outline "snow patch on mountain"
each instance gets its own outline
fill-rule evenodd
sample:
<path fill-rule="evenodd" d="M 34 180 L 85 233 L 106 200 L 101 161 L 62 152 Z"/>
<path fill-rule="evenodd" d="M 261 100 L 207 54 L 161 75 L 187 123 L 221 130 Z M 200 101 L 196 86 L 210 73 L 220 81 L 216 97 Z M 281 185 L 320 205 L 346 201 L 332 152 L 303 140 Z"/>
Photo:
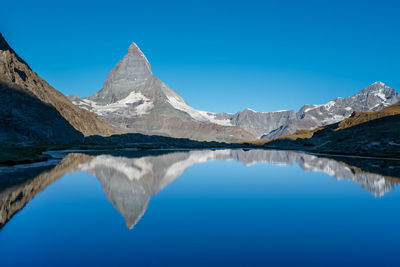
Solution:
<path fill-rule="evenodd" d="M 89 99 L 84 98 L 72 100 L 72 103 L 81 107 L 85 109 L 93 112 L 101 116 L 119 111 L 120 110 L 124 110 L 130 106 L 130 105 L 137 104 L 135 108 L 135 115 L 139 116 L 146 114 L 153 108 L 153 104 L 151 100 L 139 92 L 135 92 L 133 91 L 126 97 L 114 103 L 108 104 L 103 105 Z"/>
<path fill-rule="evenodd" d="M 226 119 L 218 119 L 216 118 L 216 114 L 210 112 L 197 110 L 187 104 L 179 98 L 175 96 L 167 96 L 168 100 L 169 103 L 176 109 L 184 112 L 188 114 L 195 120 L 199 122 L 206 122 L 213 123 L 225 126 L 232 126 L 230 120 Z"/>

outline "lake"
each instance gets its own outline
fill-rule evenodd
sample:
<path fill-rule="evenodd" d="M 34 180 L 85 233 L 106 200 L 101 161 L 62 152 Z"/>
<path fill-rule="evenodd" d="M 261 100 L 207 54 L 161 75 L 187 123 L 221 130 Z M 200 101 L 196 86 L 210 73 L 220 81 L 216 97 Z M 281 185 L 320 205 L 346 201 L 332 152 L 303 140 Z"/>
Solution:
<path fill-rule="evenodd" d="M 117 151 L 69 151 L 51 152 L 57 159 L 48 162 L 0 168 L 0 266 L 107 266 L 124 265 L 147 266 L 191 266 L 220 265 L 237 266 L 294 265 L 298 266 L 345 265 L 399 265 L 400 227 L 400 193 L 399 188 L 400 160 L 314 155 L 290 151 L 258 150 L 235 150 L 151 151 L 121 150 Z"/>

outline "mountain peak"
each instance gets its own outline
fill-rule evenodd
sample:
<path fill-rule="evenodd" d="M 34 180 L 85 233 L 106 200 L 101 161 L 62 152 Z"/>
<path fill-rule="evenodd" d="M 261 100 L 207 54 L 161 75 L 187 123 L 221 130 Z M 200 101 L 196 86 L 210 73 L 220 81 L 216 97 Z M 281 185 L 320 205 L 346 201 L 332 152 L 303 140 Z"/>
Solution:
<path fill-rule="evenodd" d="M 0 51 L 9 51 L 9 53 L 14 54 L 19 61 L 29 67 L 29 66 L 23 59 L 19 57 L 17 53 L 13 50 L 5 39 L 3 35 L 0 32 Z"/>
<path fill-rule="evenodd" d="M 386 86 L 386 84 L 384 84 L 384 83 L 380 81 L 377 81 L 375 82 L 371 85 L 382 86 Z"/>
<path fill-rule="evenodd" d="M 130 46 L 129 45 L 128 54 L 138 56 L 143 56 L 144 58 L 144 55 L 142 51 L 140 49 L 135 42 L 132 42 Z"/>
<path fill-rule="evenodd" d="M 126 57 L 130 63 L 128 64 L 132 64 L 136 66 L 141 66 L 145 68 L 147 70 L 144 72 L 147 72 L 152 75 L 150 63 L 149 62 L 144 54 L 140 49 L 135 42 L 132 42 L 129 47 L 128 49 L 128 53 Z"/>
<path fill-rule="evenodd" d="M 392 88 L 388 86 L 384 83 L 380 81 L 376 81 L 365 88 L 359 93 L 367 93 L 376 92 L 384 90 L 387 91 L 391 91 L 395 92 L 396 91 Z"/>

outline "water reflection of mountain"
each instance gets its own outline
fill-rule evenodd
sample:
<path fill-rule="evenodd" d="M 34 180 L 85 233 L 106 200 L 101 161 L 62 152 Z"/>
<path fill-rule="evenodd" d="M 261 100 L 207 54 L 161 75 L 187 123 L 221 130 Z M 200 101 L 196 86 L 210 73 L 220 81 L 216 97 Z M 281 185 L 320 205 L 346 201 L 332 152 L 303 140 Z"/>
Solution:
<path fill-rule="evenodd" d="M 138 158 L 117 157 L 108 155 L 100 155 L 87 162 L 79 165 L 77 169 L 88 172 L 100 180 L 108 198 L 119 212 L 124 216 L 128 227 L 132 228 L 143 214 L 152 195 L 158 192 L 181 175 L 187 168 L 196 163 L 217 160 L 235 160 L 248 166 L 260 162 L 280 164 L 284 165 L 298 163 L 302 169 L 311 171 L 324 172 L 331 176 L 352 181 L 358 184 L 376 196 L 382 196 L 397 185 L 396 179 L 391 179 L 378 174 L 368 173 L 356 168 L 335 160 L 302 153 L 286 151 L 256 150 L 245 151 L 241 150 L 204 150 L 200 151 L 176 152 L 154 156 L 146 156 Z"/>
<path fill-rule="evenodd" d="M 102 154 L 95 156 L 91 156 L 84 154 L 69 154 L 54 168 L 26 181 L 19 184 L 0 188 L 0 226 L 6 222 L 32 198 L 50 184 L 69 171 L 85 171 L 98 178 L 108 198 L 124 218 L 128 227 L 132 228 L 142 216 L 148 205 L 151 196 L 157 193 L 181 175 L 189 167 L 196 163 L 217 160 L 235 160 L 248 166 L 260 162 L 284 165 L 297 163 L 303 170 L 318 172 L 322 172 L 339 179 L 345 179 L 355 182 L 375 196 L 380 197 L 394 188 L 399 180 L 378 173 L 398 173 L 400 162 L 396 161 L 364 159 L 333 159 L 291 151 L 255 150 L 198 150 L 200 151 L 155 152 L 147 152 L 146 156 L 142 152 L 126 153 L 118 151 L 118 155 Z M 368 172 L 362 170 L 368 168 Z"/>

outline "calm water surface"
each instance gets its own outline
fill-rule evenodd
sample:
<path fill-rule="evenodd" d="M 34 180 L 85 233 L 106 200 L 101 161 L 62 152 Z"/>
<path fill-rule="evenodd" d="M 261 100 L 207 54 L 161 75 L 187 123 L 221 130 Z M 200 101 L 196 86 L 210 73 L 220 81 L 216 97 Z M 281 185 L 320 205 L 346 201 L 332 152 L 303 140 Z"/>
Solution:
<path fill-rule="evenodd" d="M 375 265 L 400 266 L 400 193 L 397 185 L 400 174 L 400 162 L 395 160 L 344 158 L 329 158 L 288 151 L 244 150 L 203 150 L 199 151 L 117 151 L 110 153 L 66 153 L 61 161 L 23 166 L 0 168 L 0 266 L 109 266 L 122 265 L 151 266 L 155 265 L 184 266 L 226 265 L 230 266 L 323 265 Z"/>

